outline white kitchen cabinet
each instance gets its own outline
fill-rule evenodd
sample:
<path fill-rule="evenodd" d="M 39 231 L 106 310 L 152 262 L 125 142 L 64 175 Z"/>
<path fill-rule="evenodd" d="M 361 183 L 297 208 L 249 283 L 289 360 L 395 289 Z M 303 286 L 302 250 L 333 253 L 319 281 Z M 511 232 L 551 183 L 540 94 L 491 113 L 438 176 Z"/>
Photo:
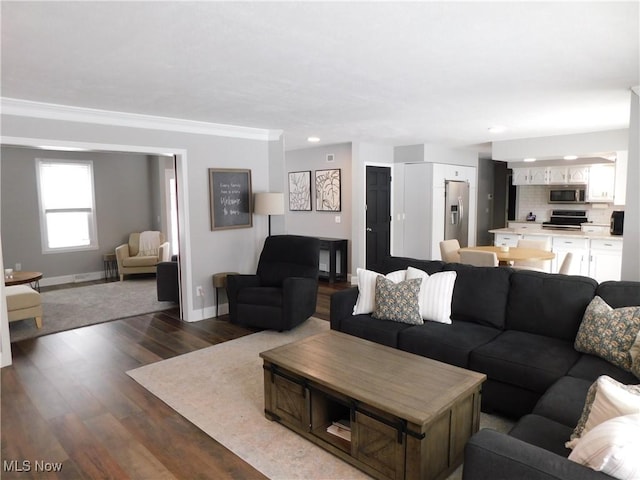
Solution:
<path fill-rule="evenodd" d="M 627 178 L 628 158 L 628 151 L 618 151 L 616 154 L 615 173 L 614 190 L 614 204 L 624 206 L 626 201 Z"/>
<path fill-rule="evenodd" d="M 567 168 L 567 178 L 569 184 L 587 184 L 589 177 L 589 166 L 574 166 Z"/>
<path fill-rule="evenodd" d="M 604 203 L 613 202 L 614 198 L 615 184 L 615 165 L 598 164 L 600 165 L 593 165 L 589 167 L 589 179 L 587 191 L 587 202 L 597 203 L 599 202 Z"/>
<path fill-rule="evenodd" d="M 600 239 L 592 239 L 590 248 L 589 276 L 601 283 L 608 280 L 621 280 L 622 255 L 622 241 L 618 240 Z"/>
<path fill-rule="evenodd" d="M 568 167 L 549 167 L 548 172 L 548 184 L 569 184 L 568 175 Z"/>
<path fill-rule="evenodd" d="M 507 234 L 499 233 L 495 234 L 494 243 L 495 246 L 501 246 L 516 247 L 519 239 L 523 237 L 518 234 Z"/>
<path fill-rule="evenodd" d="M 508 228 L 512 228 L 520 230 L 535 231 L 542 231 L 542 224 L 535 222 L 526 222 L 508 221 Z"/>
<path fill-rule="evenodd" d="M 548 177 L 549 167 L 532 167 L 528 168 L 518 167 L 512 169 L 512 181 L 513 185 L 544 185 L 548 184 Z"/>
<path fill-rule="evenodd" d="M 570 252 L 574 254 L 569 274 L 574 275 L 580 275 L 589 276 L 589 239 L 585 238 L 574 238 L 566 236 L 554 236 L 552 239 L 552 250 L 556 255 L 552 262 L 552 272 L 558 272 L 566 254 Z"/>

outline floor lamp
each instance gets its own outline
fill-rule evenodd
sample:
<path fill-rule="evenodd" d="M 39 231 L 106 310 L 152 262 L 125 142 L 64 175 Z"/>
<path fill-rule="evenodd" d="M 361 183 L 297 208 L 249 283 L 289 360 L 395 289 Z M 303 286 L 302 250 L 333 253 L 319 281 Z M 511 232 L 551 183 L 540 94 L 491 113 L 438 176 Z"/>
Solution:
<path fill-rule="evenodd" d="M 271 236 L 271 215 L 284 215 L 284 197 L 283 193 L 274 193 L 264 192 L 255 194 L 254 213 L 261 215 L 268 215 L 269 219 L 269 236 Z"/>

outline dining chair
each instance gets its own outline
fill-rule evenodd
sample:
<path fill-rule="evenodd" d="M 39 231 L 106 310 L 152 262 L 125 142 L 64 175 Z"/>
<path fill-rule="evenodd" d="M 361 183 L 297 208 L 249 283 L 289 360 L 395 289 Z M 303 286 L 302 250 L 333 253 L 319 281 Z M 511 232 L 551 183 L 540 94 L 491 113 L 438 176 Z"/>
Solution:
<path fill-rule="evenodd" d="M 460 263 L 472 265 L 477 266 L 482 266 L 497 267 L 499 264 L 497 256 L 495 252 L 477 251 L 472 251 L 462 250 L 460 253 Z"/>
<path fill-rule="evenodd" d="M 444 240 L 439 243 L 441 255 L 442 260 L 449 263 L 460 263 L 460 255 L 458 252 L 460 248 L 459 240 L 455 239 L 448 240 Z"/>
<path fill-rule="evenodd" d="M 566 254 L 560 267 L 558 273 L 567 275 L 570 271 L 573 258 L 573 253 L 571 252 L 566 253 Z"/>
<path fill-rule="evenodd" d="M 551 262 L 548 260 L 519 260 L 513 262 L 513 267 L 519 269 L 528 269 L 536 271 L 550 272 L 550 268 Z M 551 246 L 549 241 L 545 240 L 536 240 L 520 239 L 517 243 L 517 248 L 529 248 L 548 251 L 551 251 Z"/>

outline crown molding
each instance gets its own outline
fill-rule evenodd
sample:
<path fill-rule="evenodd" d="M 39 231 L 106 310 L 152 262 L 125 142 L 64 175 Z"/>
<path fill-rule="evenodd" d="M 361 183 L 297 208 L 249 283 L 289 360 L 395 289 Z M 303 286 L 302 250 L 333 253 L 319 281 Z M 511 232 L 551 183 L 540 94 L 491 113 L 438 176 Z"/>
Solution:
<path fill-rule="evenodd" d="M 3 115 L 11 115 L 25 117 L 77 122 L 126 127 L 187 133 L 268 141 L 278 140 L 282 134 L 282 130 L 274 130 L 212 123 L 166 117 L 137 114 L 38 102 L 12 98 L 0 97 L 0 108 Z"/>

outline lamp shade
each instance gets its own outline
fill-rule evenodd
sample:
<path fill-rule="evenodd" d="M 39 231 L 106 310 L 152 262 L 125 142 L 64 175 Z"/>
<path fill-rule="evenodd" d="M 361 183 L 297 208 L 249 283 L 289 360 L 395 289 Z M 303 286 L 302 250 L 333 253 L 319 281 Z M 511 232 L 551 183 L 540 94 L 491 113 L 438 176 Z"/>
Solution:
<path fill-rule="evenodd" d="M 284 197 L 283 193 L 276 193 L 264 192 L 262 193 L 256 193 L 254 199 L 254 213 L 260 215 L 284 215 Z"/>

